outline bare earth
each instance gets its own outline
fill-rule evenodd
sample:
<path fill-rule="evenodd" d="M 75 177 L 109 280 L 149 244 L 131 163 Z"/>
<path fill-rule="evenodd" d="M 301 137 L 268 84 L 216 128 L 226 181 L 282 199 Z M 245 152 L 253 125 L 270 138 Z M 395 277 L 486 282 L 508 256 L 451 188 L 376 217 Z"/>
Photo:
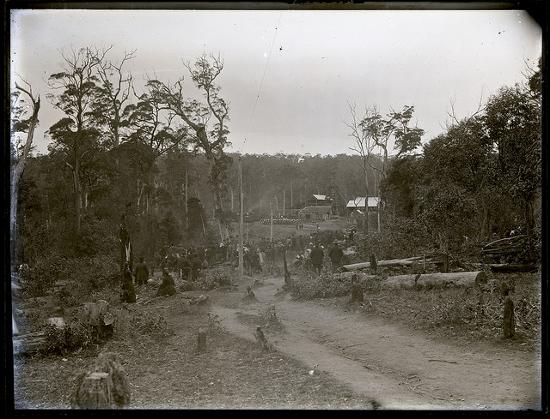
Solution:
<path fill-rule="evenodd" d="M 278 291 L 283 282 L 281 278 L 268 278 L 255 292 L 258 302 L 253 304 L 236 304 L 230 295 L 215 299 L 216 303 L 212 310 L 221 317 L 225 329 L 243 338 L 253 340 L 253 326 L 242 321 L 243 316 L 259 314 L 271 305 L 275 305 L 276 311 L 284 326 L 284 332 L 266 332 L 268 338 L 278 350 L 311 366 L 319 363 L 319 370 L 327 372 L 355 392 L 374 398 L 383 409 L 540 409 L 540 355 L 506 348 L 496 348 L 482 344 L 459 346 L 455 343 L 445 343 L 378 318 L 324 306 L 311 302 L 295 302 L 285 293 Z M 242 296 L 247 284 L 242 283 L 234 296 Z"/>

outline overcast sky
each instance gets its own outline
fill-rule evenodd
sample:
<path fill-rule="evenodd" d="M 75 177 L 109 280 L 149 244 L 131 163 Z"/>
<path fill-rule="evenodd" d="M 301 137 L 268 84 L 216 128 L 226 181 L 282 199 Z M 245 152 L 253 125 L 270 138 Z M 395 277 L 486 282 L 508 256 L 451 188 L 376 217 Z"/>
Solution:
<path fill-rule="evenodd" d="M 486 98 L 500 87 L 522 81 L 526 61 L 534 66 L 541 54 L 542 41 L 540 27 L 523 11 L 234 11 L 22 10 L 13 12 L 11 28 L 12 70 L 30 82 L 43 101 L 35 143 L 39 152 L 46 152 L 48 141 L 44 133 L 60 116 L 46 100 L 48 75 L 61 70 L 60 50 L 90 46 L 100 47 L 114 45 L 111 56 L 115 59 L 125 51 L 137 49 L 137 56 L 128 66 L 139 85 L 147 75 L 171 82 L 186 73 L 181 60 L 190 61 L 204 53 L 221 54 L 226 67 L 219 80 L 224 98 L 230 102 L 230 150 L 252 153 L 302 153 L 323 154 L 351 153 L 352 140 L 344 121 L 349 120 L 348 103 L 356 103 L 359 107 L 377 105 L 382 112 L 414 104 L 416 121 L 426 132 L 424 142 L 441 133 L 452 97 L 459 118 L 476 110 L 481 94 Z"/>

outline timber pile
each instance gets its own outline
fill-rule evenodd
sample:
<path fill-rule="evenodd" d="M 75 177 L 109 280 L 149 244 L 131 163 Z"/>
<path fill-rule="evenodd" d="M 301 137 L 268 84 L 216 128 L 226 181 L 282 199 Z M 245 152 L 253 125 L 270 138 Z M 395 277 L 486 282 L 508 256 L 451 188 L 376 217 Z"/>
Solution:
<path fill-rule="evenodd" d="M 13 354 L 27 354 L 39 352 L 46 346 L 46 339 L 45 332 L 36 332 L 32 333 L 22 334 L 13 338 Z"/>
<path fill-rule="evenodd" d="M 476 271 L 473 272 L 434 273 L 411 275 L 401 275 L 389 277 L 380 283 L 384 287 L 415 288 L 446 287 L 467 287 L 478 286 L 486 283 L 488 279 L 484 271 Z"/>
<path fill-rule="evenodd" d="M 497 258 L 508 257 L 521 253 L 527 246 L 527 235 L 519 235 L 516 236 L 500 239 L 489 243 L 484 246 L 481 251 L 482 255 L 493 258 Z"/>

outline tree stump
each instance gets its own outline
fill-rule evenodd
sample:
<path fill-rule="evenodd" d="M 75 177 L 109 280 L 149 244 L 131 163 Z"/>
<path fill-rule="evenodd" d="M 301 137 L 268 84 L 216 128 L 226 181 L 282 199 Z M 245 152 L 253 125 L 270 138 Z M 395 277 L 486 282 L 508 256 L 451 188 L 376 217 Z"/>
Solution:
<path fill-rule="evenodd" d="M 129 384 L 124 370 L 118 357 L 115 353 L 104 353 L 99 356 L 94 363 L 90 371 L 82 373 L 77 377 L 76 385 L 71 398 L 71 404 L 73 408 L 88 409 L 105 409 L 120 408 L 130 403 L 130 395 Z"/>
<path fill-rule="evenodd" d="M 370 258 L 370 269 L 372 274 L 376 275 L 377 273 L 377 259 L 375 255 L 371 253 Z"/>
<path fill-rule="evenodd" d="M 255 335 L 257 342 L 262 349 L 269 352 L 270 346 L 260 326 L 257 326 L 256 330 Z"/>
<path fill-rule="evenodd" d="M 93 372 L 83 376 L 78 393 L 78 408 L 83 409 L 110 409 L 112 405 L 112 382 L 109 373 L 103 372 Z"/>
<path fill-rule="evenodd" d="M 504 338 L 513 338 L 515 335 L 515 323 L 514 304 L 512 299 L 507 295 L 504 303 L 503 326 L 503 332 Z"/>
<path fill-rule="evenodd" d="M 202 353 L 206 352 L 206 332 L 203 328 L 199 328 L 198 334 L 197 345 L 197 353 Z"/>
<path fill-rule="evenodd" d="M 351 287 L 351 303 L 362 303 L 364 300 L 364 294 L 363 287 L 358 283 L 353 283 Z"/>

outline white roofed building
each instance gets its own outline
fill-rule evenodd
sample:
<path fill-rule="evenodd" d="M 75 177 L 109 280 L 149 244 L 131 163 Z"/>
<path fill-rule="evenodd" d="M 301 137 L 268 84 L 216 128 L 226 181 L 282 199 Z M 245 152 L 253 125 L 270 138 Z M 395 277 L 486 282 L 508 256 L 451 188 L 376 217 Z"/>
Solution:
<path fill-rule="evenodd" d="M 356 197 L 356 198 L 349 200 L 346 206 L 349 210 L 362 209 L 366 208 L 365 207 L 365 197 Z M 368 205 L 369 209 L 376 210 L 378 209 L 379 201 L 380 203 L 380 197 L 376 197 L 372 196 L 374 197 L 368 197 Z"/>

